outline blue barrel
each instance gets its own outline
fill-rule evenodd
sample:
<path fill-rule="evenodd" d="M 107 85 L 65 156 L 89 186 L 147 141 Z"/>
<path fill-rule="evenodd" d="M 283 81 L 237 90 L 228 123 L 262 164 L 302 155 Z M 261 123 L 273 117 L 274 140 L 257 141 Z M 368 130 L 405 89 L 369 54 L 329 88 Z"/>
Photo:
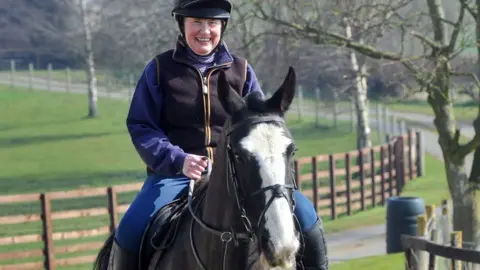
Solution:
<path fill-rule="evenodd" d="M 389 198 L 387 201 L 386 243 L 387 253 L 391 253 L 404 252 L 401 243 L 401 235 L 403 234 L 413 236 L 417 236 L 417 216 L 425 214 L 424 198 L 395 196 Z"/>

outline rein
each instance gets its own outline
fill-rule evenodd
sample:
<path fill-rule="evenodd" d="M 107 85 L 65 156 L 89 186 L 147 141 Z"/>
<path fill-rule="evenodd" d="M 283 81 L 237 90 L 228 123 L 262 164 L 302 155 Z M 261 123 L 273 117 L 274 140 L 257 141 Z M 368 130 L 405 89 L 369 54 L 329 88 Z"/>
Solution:
<path fill-rule="evenodd" d="M 219 237 L 223 244 L 223 260 L 222 258 L 223 269 L 226 269 L 226 258 L 229 243 L 233 240 L 236 247 L 238 244 L 239 240 L 251 240 L 255 239 L 255 234 L 251 223 L 246 213 L 243 203 L 246 197 L 252 197 L 266 192 L 272 190 L 272 195 L 260 215 L 256 228 L 260 230 L 260 223 L 270 205 L 274 199 L 283 197 L 290 201 L 287 194 L 287 189 L 292 191 L 296 188 L 294 184 L 290 184 L 282 185 L 278 184 L 265 187 L 255 191 L 247 195 L 243 194 L 239 188 L 238 183 L 239 179 L 234 164 L 234 155 L 233 150 L 230 144 L 230 136 L 232 132 L 241 126 L 267 122 L 275 122 L 285 124 L 284 119 L 278 116 L 257 116 L 244 119 L 244 120 L 229 127 L 226 132 L 227 142 L 227 190 L 230 195 L 230 185 L 233 184 L 235 199 L 245 231 L 244 233 L 238 233 L 232 228 L 229 230 L 217 230 L 204 223 L 196 214 L 198 209 L 206 195 L 206 193 L 203 194 L 195 208 L 192 208 L 192 202 L 193 192 L 195 184 L 195 180 L 190 180 L 187 206 L 193 218 L 191 222 L 190 231 L 190 240 L 192 251 L 197 262 L 201 269 L 206 270 L 198 255 L 195 245 L 193 235 L 193 225 L 196 221 L 202 228 Z M 292 212 L 295 207 L 295 203 L 294 196 L 291 196 L 292 206 Z M 209 161 L 209 168 L 207 176 L 207 182 L 211 172 L 211 165 Z"/>

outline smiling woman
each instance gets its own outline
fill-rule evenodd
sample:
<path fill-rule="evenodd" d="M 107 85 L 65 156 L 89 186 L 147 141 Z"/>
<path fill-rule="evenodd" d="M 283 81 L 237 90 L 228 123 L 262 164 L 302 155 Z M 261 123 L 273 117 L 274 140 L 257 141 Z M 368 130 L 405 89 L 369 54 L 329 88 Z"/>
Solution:
<path fill-rule="evenodd" d="M 143 187 L 131 204 L 120 222 L 111 242 L 111 266 L 111 270 L 137 269 L 142 237 L 150 221 L 163 207 L 181 196 L 188 188 L 190 180 L 199 180 L 209 161 L 214 160 L 225 121 L 229 117 L 221 98 L 230 87 L 239 98 L 254 97 L 263 102 L 264 95 L 252 68 L 245 59 L 230 52 L 222 38 L 229 19 L 232 6 L 228 0 L 175 0 L 172 12 L 180 31 L 175 48 L 159 54 L 147 64 L 137 84 L 126 120 L 127 126 L 131 140 L 140 158 L 145 164 L 147 173 Z M 302 193 L 295 192 L 296 209 L 295 213 L 302 236 L 304 248 L 298 253 L 299 263 L 309 269 L 327 270 L 327 262 L 322 220 L 317 216 L 312 205 Z M 295 91 L 295 74 L 291 68 L 286 84 L 292 99 Z M 293 238 L 289 236 L 278 242 L 268 243 L 274 245 L 271 250 L 281 250 L 278 245 L 287 246 L 284 242 Z M 270 218 L 268 224 L 277 225 L 278 218 Z M 274 203 L 275 210 L 285 205 Z M 275 182 L 280 175 L 269 176 Z M 286 228 L 294 228 L 292 222 Z M 224 77 L 221 81 L 220 74 Z"/>
<path fill-rule="evenodd" d="M 186 17 L 184 25 L 185 29 L 185 38 L 187 43 L 193 52 L 199 55 L 206 55 L 210 54 L 220 41 L 222 25 L 221 21 L 218 19 L 206 19 Z"/>

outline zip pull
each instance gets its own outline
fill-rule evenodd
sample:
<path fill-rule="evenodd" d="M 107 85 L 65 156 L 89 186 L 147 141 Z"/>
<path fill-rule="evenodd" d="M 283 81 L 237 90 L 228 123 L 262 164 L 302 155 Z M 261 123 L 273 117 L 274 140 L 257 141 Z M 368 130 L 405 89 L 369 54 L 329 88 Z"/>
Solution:
<path fill-rule="evenodd" d="M 208 94 L 207 79 L 206 77 L 203 77 L 203 87 L 202 85 L 203 94 Z"/>

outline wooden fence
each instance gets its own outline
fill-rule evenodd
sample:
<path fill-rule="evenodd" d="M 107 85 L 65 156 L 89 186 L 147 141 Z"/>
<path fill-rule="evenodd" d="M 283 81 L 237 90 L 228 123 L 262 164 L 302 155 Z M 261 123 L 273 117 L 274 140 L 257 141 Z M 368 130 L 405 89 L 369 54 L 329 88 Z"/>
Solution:
<path fill-rule="evenodd" d="M 432 270 L 436 269 L 436 255 L 450 260 L 451 261 L 449 269 L 455 270 L 466 269 L 480 269 L 480 251 L 469 249 L 465 249 L 461 248 L 461 233 L 452 234 L 452 245 L 450 246 L 439 244 L 425 238 L 416 236 L 402 235 L 401 238 L 403 248 L 405 249 L 406 265 L 406 270 L 418 270 L 427 269 Z M 422 264 L 414 254 L 419 254 L 418 251 L 428 252 L 428 266 Z M 468 267 L 466 264 L 475 264 L 475 266 Z"/>
<path fill-rule="evenodd" d="M 415 133 L 410 131 L 407 135 L 394 137 L 385 144 L 344 153 L 340 153 L 301 158 L 295 162 L 297 184 L 302 193 L 310 198 L 320 216 L 335 219 L 341 215 L 349 215 L 358 210 L 363 211 L 370 207 L 384 204 L 389 197 L 399 195 L 408 181 L 422 175 L 423 169 L 424 157 L 421 133 Z"/>
<path fill-rule="evenodd" d="M 47 269 L 52 270 L 58 267 L 89 263 L 93 262 L 98 250 L 103 244 L 104 237 L 117 226 L 119 215 L 126 211 L 130 205 L 119 203 L 117 197 L 123 193 L 139 191 L 143 182 L 123 185 L 67 191 L 60 191 L 37 194 L 28 194 L 0 196 L 0 205 L 39 202 L 41 206 L 40 213 L 21 215 L 0 216 L 0 270 L 23 269 Z M 296 160 L 295 165 L 296 180 L 300 190 L 311 199 L 318 213 L 325 218 L 335 219 L 344 214 L 349 215 L 359 210 L 364 210 L 371 206 L 384 204 L 387 197 L 400 194 L 405 183 L 421 174 L 423 169 L 423 148 L 420 133 L 410 132 L 406 135 L 391 138 L 387 143 L 371 148 L 339 154 L 322 155 Z M 69 200 L 81 198 L 85 200 L 106 195 L 106 201 L 100 201 L 106 206 L 80 209 L 52 211 L 53 200 Z M 40 227 L 38 233 L 26 234 L 26 227 L 35 224 Z M 103 223 L 93 220 L 101 216 L 108 217 Z M 68 229 L 72 224 L 81 229 L 72 231 Z M 3 252 L 2 248 L 8 246 L 8 251 Z M 16 235 L 7 231 L 17 231 Z M 82 218 L 88 222 L 81 222 Z"/>
<path fill-rule="evenodd" d="M 449 204 L 447 200 L 443 200 L 439 217 L 437 214 L 436 208 L 433 204 L 425 206 L 425 214 L 417 216 L 417 236 L 402 235 L 401 240 L 402 246 L 405 252 L 405 268 L 408 270 L 427 270 L 448 269 L 457 270 L 464 269 L 473 270 L 475 269 L 480 270 L 480 251 L 476 250 L 476 243 L 463 242 L 462 231 L 453 231 L 452 214 L 449 210 Z"/>

